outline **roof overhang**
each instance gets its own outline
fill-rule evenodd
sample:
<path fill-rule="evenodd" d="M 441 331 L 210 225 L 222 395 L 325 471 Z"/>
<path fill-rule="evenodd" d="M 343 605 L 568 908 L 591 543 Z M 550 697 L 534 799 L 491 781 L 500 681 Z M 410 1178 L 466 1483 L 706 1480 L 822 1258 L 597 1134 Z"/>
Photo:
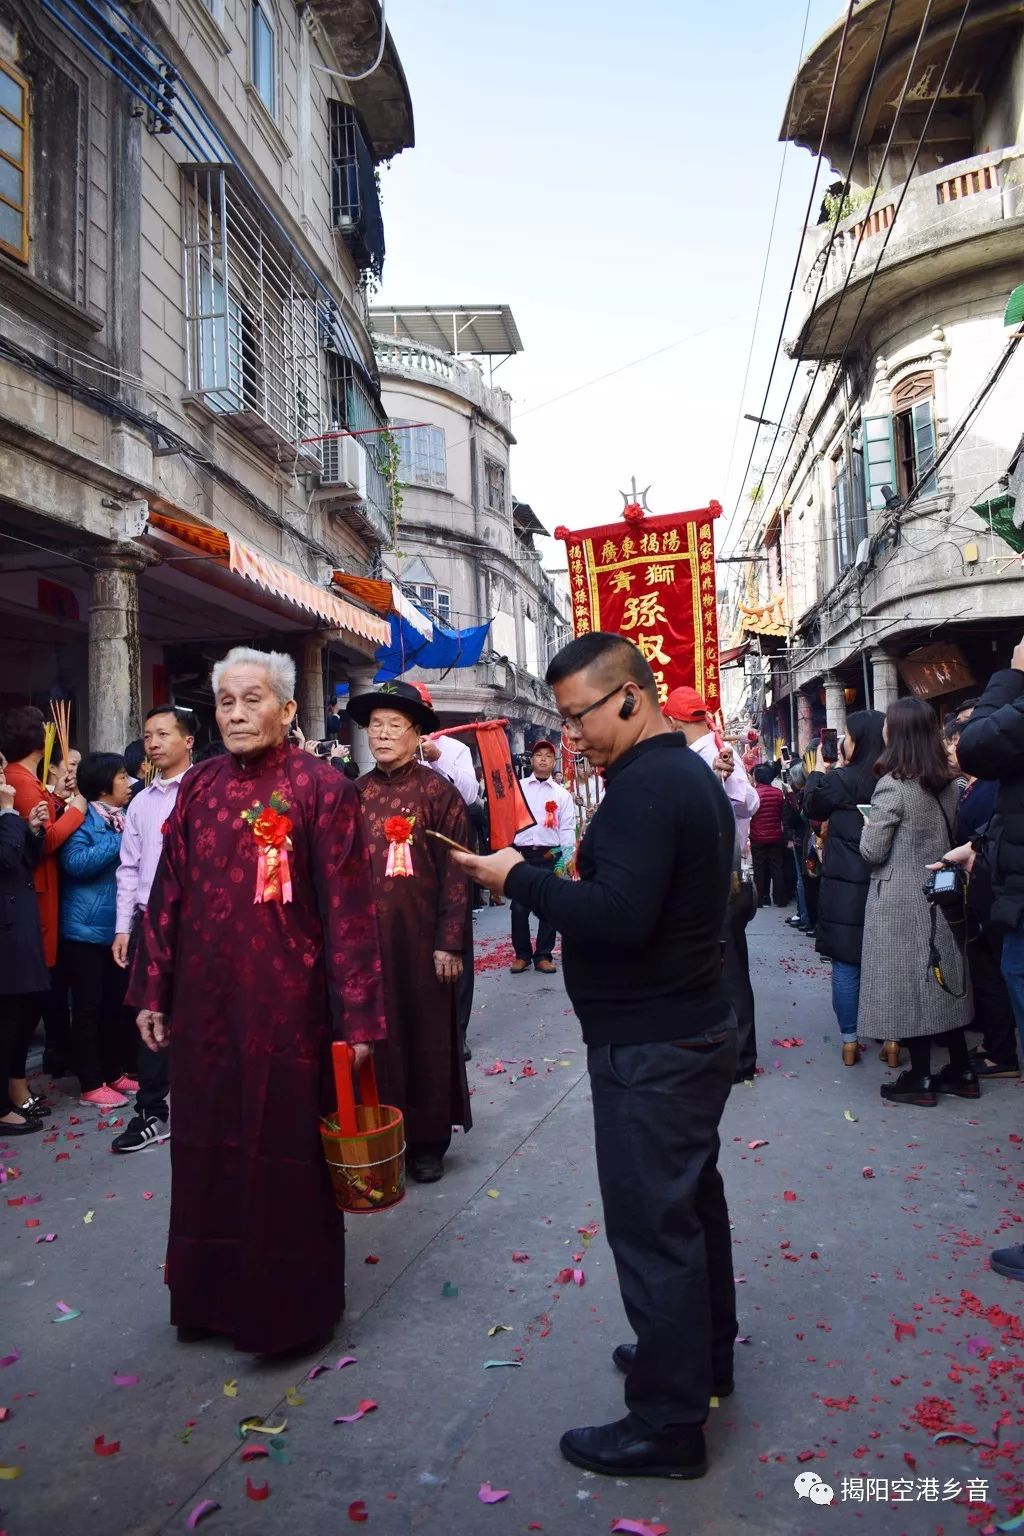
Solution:
<path fill-rule="evenodd" d="M 445 305 L 370 306 L 371 330 L 385 337 L 400 337 L 455 355 L 508 356 L 523 351 L 523 344 L 509 305 L 491 303 L 476 305 L 455 304 Z"/>
<path fill-rule="evenodd" d="M 874 65 L 890 0 L 861 0 L 850 20 L 839 77 L 835 79 L 844 21 L 842 16 L 809 51 L 800 66 L 790 92 L 779 138 L 817 152 L 827 123 L 824 151 L 831 163 L 844 171 L 863 99 Z M 982 0 L 974 5 L 965 23 L 943 93 L 943 101 L 969 109 L 999 58 L 998 35 L 1024 26 L 1024 0 Z M 926 0 L 895 0 L 879 71 L 865 117 L 861 142 L 870 142 L 872 134 L 888 128 L 901 93 L 925 11 Z M 928 107 L 963 10 L 962 0 L 933 0 L 929 22 L 910 84 L 901 124 Z M 836 81 L 831 112 L 827 106 Z"/>
<path fill-rule="evenodd" d="M 366 79 L 348 83 L 353 103 L 361 115 L 377 161 L 388 160 L 415 142 L 412 102 L 404 71 L 389 28 L 381 64 Z M 380 46 L 382 18 L 380 0 L 309 0 L 308 10 L 321 27 L 342 73 L 356 76 L 371 67 Z"/>
<path fill-rule="evenodd" d="M 513 499 L 512 516 L 517 532 L 537 534 L 547 537 L 551 536 L 548 531 L 534 511 L 530 504 Z"/>

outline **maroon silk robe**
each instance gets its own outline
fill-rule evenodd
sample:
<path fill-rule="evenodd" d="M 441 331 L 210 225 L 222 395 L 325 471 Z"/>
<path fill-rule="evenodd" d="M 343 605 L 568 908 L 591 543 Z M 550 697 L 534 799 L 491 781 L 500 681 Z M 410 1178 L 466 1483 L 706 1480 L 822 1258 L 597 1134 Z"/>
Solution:
<path fill-rule="evenodd" d="M 453 1125 L 471 1126 L 468 1089 L 457 1020 L 457 984 L 438 982 L 433 964 L 434 950 L 446 950 L 461 955 L 466 947 L 470 889 L 468 878 L 450 858 L 446 847 L 423 834 L 429 827 L 465 845 L 470 831 L 462 799 L 449 782 L 431 769 L 415 761 L 389 775 L 377 768 L 357 781 L 371 859 L 382 955 L 387 1035 L 386 1043 L 374 1051 L 381 1100 L 399 1107 L 405 1116 L 408 1146 L 428 1144 L 447 1146 Z M 415 819 L 411 852 L 414 874 L 403 877 L 386 875 L 389 844 L 383 827 L 388 818 L 398 814 Z"/>
<path fill-rule="evenodd" d="M 287 1350 L 330 1332 L 344 1307 L 344 1227 L 332 1194 L 319 1134 L 320 1114 L 332 1108 L 330 1040 L 377 1041 L 385 1031 L 379 947 L 360 807 L 351 785 L 334 767 L 294 748 L 280 747 L 247 764 L 225 755 L 194 768 L 185 780 L 165 830 L 163 849 L 127 991 L 131 1005 L 164 1013 L 170 1026 L 172 1199 L 167 1264 L 172 1323 L 222 1332 L 240 1349 L 266 1354 Z M 254 904 L 259 848 L 241 813 L 276 793 L 288 804 L 292 901 Z"/>

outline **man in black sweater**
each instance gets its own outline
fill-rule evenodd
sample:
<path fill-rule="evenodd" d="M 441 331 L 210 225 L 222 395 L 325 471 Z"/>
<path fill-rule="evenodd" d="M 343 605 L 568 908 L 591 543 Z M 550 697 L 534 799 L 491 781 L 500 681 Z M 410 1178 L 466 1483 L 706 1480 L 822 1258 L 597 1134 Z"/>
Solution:
<path fill-rule="evenodd" d="M 573 641 L 559 652 L 546 672 L 568 735 L 593 766 L 605 769 L 606 792 L 578 852 L 578 884 L 560 879 L 509 848 L 485 858 L 456 855 L 475 880 L 529 907 L 562 933 L 565 985 L 583 1029 L 593 1096 L 596 1153 L 607 1234 L 636 1345 L 618 1345 L 612 1358 L 626 1374 L 627 1417 L 614 1423 L 571 1430 L 561 1438 L 565 1458 L 584 1469 L 619 1476 L 698 1477 L 706 1470 L 703 1430 L 711 1396 L 731 1393 L 736 1317 L 728 1210 L 718 1166 L 719 1122 L 731 1087 L 737 1058 L 736 1025 L 722 979 L 721 939 L 731 875 L 734 840 L 733 812 L 718 779 L 660 714 L 655 678 L 638 648 L 620 636 L 596 632 Z"/>

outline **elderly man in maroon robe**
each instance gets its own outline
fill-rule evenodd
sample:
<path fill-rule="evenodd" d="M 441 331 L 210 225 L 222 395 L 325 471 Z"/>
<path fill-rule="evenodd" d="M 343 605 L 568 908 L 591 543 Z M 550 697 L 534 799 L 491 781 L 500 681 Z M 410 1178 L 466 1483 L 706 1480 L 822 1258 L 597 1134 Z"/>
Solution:
<path fill-rule="evenodd" d="M 469 1097 L 458 1022 L 457 993 L 470 920 L 470 881 L 449 857 L 447 845 L 426 834 L 433 830 L 465 846 L 470 833 L 462 798 L 447 780 L 418 760 L 419 736 L 439 728 L 439 721 L 414 687 L 400 680 L 351 699 L 347 713 L 358 725 L 366 727 L 375 768 L 357 781 L 371 860 L 383 960 L 387 1042 L 375 1055 L 382 1100 L 401 1108 L 405 1116 L 409 1175 L 420 1182 L 434 1182 L 441 1177 L 454 1124 L 470 1129 Z"/>
<path fill-rule="evenodd" d="M 169 821 L 127 993 L 150 1049 L 170 1047 L 172 1192 L 166 1276 L 171 1295 L 171 1318 L 183 1342 L 220 1334 L 242 1350 L 271 1355 L 326 1345 L 344 1307 L 344 1228 L 333 1198 L 319 1132 L 320 1115 L 332 1109 L 330 1062 L 331 1039 L 347 1039 L 360 1062 L 385 1032 L 380 953 L 362 819 L 353 786 L 329 764 L 286 743 L 295 712 L 295 666 L 288 656 L 236 648 L 212 669 L 217 721 L 228 753 L 195 767 L 183 784 Z"/>

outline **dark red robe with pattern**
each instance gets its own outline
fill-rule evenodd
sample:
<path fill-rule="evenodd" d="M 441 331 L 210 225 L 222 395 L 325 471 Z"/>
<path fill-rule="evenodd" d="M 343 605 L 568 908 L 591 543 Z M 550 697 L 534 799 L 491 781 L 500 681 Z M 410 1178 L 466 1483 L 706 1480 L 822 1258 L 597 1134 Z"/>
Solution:
<path fill-rule="evenodd" d="M 462 955 L 467 945 L 467 926 L 470 921 L 470 883 L 444 845 L 424 835 L 429 827 L 466 846 L 470 832 L 462 798 L 446 778 L 415 761 L 391 773 L 376 768 L 355 783 L 362 805 L 371 860 L 383 962 L 387 1041 L 374 1052 L 382 1101 L 398 1106 L 405 1116 L 408 1145 L 447 1144 L 453 1125 L 471 1128 L 468 1087 L 457 1018 L 457 984 L 438 982 L 432 957 L 436 949 Z M 383 827 L 389 816 L 416 817 L 411 848 L 413 876 L 387 876 L 389 844 Z"/>
<path fill-rule="evenodd" d="M 330 1332 L 344 1307 L 344 1227 L 334 1202 L 319 1133 L 320 1115 L 334 1107 L 330 1059 L 330 1040 L 375 1041 L 385 1033 L 380 951 L 359 801 L 351 784 L 329 764 L 286 745 L 245 764 L 229 754 L 195 767 L 184 780 L 168 824 L 128 989 L 131 1006 L 163 1012 L 170 1027 L 172 1199 L 167 1264 L 172 1323 L 222 1332 L 240 1349 L 264 1354 L 287 1350 Z M 241 812 L 269 801 L 276 790 L 291 820 L 291 901 L 254 904 L 259 847 Z"/>

